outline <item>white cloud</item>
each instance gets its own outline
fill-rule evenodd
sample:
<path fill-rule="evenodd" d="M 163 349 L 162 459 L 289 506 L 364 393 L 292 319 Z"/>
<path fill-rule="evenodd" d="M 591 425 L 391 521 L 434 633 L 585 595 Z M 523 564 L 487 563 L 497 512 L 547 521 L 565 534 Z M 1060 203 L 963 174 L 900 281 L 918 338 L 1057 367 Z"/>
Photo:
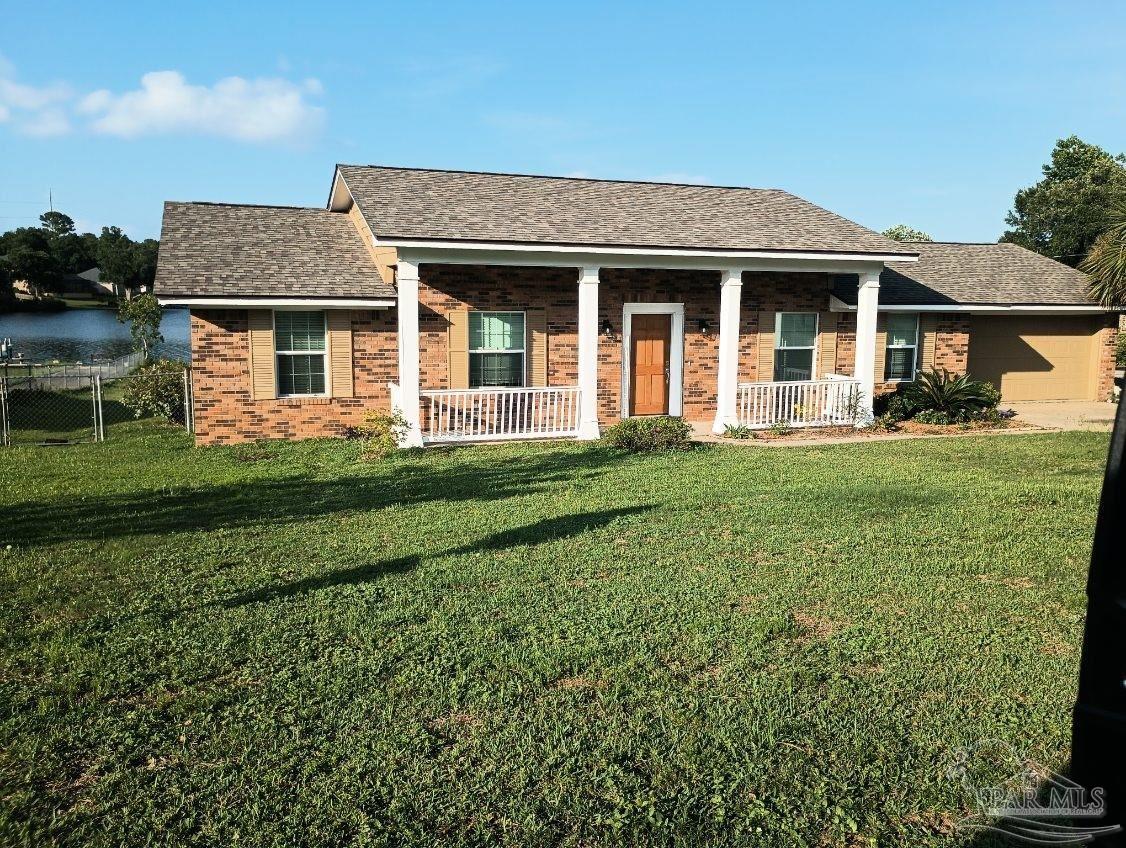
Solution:
<path fill-rule="evenodd" d="M 95 132 L 127 138 L 135 138 L 143 135 L 185 132 L 212 135 L 250 142 L 266 142 L 306 138 L 318 129 L 323 121 L 324 109 L 308 102 L 309 97 L 321 94 L 323 89 L 318 80 L 310 79 L 298 84 L 279 78 L 247 79 L 229 76 L 210 87 L 190 84 L 178 71 L 158 71 L 144 74 L 139 89 L 116 94 L 104 89 L 88 94 L 78 103 L 78 111 L 91 117 L 90 128 Z"/>
<path fill-rule="evenodd" d="M 49 108 L 36 113 L 23 120 L 20 128 L 22 132 L 28 135 L 38 137 L 49 137 L 63 135 L 71 131 L 71 124 L 67 114 L 60 108 Z"/>
<path fill-rule="evenodd" d="M 21 132 L 32 135 L 52 135 L 66 132 L 65 128 L 60 130 L 60 118 L 66 123 L 66 118 L 59 106 L 74 96 L 70 87 L 62 83 L 55 83 L 43 86 L 28 85 L 17 81 L 14 66 L 0 54 L 0 122 L 10 122 Z"/>

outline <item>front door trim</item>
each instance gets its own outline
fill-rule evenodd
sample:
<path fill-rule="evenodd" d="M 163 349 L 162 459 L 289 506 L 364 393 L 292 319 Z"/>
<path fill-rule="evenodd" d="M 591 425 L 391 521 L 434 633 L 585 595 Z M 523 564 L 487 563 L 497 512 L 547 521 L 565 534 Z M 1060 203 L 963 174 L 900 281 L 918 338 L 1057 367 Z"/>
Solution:
<path fill-rule="evenodd" d="M 683 413 L 684 307 L 684 303 L 627 303 L 623 305 L 622 331 L 622 381 L 620 415 L 623 419 L 629 417 L 631 364 L 631 319 L 634 314 L 667 314 L 671 316 L 671 338 L 669 362 L 669 416 L 681 417 Z"/>

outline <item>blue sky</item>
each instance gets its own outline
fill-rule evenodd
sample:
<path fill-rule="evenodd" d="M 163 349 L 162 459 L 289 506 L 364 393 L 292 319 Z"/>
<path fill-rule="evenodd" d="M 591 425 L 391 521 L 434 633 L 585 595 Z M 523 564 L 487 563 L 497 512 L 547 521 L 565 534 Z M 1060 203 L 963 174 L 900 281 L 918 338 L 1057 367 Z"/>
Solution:
<path fill-rule="evenodd" d="M 1126 148 L 1126 2 L 756 3 L 287 3 L 267 3 L 8 3 L 0 36 L 0 229 L 32 223 L 53 190 L 56 205 L 88 230 L 116 222 L 136 237 L 157 236 L 163 199 L 323 205 L 335 161 L 785 188 L 877 230 L 902 221 L 949 240 L 995 240 L 1016 189 L 1034 182 L 1056 139 L 1073 133 L 1116 152 Z"/>

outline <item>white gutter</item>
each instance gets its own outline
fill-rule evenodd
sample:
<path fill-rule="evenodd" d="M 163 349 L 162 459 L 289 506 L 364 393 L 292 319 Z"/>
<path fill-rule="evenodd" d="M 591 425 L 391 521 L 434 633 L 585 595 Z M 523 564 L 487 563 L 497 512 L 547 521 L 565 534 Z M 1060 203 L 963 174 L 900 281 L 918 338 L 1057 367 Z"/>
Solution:
<path fill-rule="evenodd" d="M 257 307 L 332 308 L 381 309 L 396 306 L 395 298 L 368 299 L 358 298 L 304 298 L 282 297 L 173 297 L 159 299 L 161 306 L 233 308 L 248 308 Z"/>
<path fill-rule="evenodd" d="M 878 304 L 878 312 L 939 313 L 1002 314 L 1053 314 L 1058 315 L 1079 314 L 1100 314 L 1114 311 L 1095 305 L 1054 305 L 1018 304 L 1008 305 L 974 304 L 920 305 Z M 832 294 L 830 300 L 830 312 L 856 312 L 857 306 L 847 304 Z"/>
<path fill-rule="evenodd" d="M 373 237 L 374 243 L 378 246 L 406 249 L 457 251 L 522 252 L 571 254 L 639 256 L 664 256 L 694 258 L 803 260 L 868 263 L 901 262 L 917 262 L 918 256 L 914 255 L 764 250 L 719 250 L 675 248 L 562 245 L 543 243 L 467 242 L 443 240 L 401 239 L 385 239 Z"/>

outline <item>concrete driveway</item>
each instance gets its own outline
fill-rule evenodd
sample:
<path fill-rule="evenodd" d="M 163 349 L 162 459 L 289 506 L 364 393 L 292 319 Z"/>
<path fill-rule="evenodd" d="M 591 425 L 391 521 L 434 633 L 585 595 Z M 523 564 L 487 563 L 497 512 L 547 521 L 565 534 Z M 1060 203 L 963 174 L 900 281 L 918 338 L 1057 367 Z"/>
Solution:
<path fill-rule="evenodd" d="M 1093 401 L 1052 401 L 1007 403 L 1002 401 L 1000 408 L 1013 408 L 1018 414 L 1017 422 L 1022 421 L 1036 426 L 1069 430 L 1108 430 L 1112 427 L 1117 410 L 1117 404 Z"/>

